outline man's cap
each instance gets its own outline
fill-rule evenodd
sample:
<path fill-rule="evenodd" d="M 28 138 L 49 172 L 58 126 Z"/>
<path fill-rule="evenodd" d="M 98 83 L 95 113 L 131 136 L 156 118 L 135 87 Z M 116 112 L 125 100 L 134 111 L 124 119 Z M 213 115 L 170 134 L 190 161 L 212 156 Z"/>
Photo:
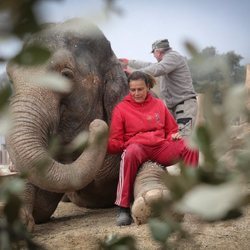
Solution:
<path fill-rule="evenodd" d="M 153 43 L 152 45 L 152 49 L 151 53 L 153 53 L 155 49 L 168 49 L 170 48 L 168 39 L 161 39 L 163 40 L 158 40 Z"/>

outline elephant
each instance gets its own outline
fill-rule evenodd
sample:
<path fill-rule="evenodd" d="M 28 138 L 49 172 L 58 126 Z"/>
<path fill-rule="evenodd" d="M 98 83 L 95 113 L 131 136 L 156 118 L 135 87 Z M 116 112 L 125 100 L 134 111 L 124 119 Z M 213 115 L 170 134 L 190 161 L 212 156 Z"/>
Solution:
<path fill-rule="evenodd" d="M 42 65 L 26 66 L 12 62 L 7 65 L 7 72 L 13 84 L 14 92 L 10 101 L 10 108 L 12 116 L 12 125 L 7 137 L 7 148 L 14 165 L 18 172 L 27 172 L 27 178 L 23 195 L 24 206 L 23 211 L 23 219 L 31 230 L 35 224 L 47 222 L 56 209 L 64 194 L 76 205 L 89 208 L 101 208 L 112 207 L 114 203 L 119 173 L 120 155 L 111 155 L 106 152 L 109 126 L 113 108 L 128 92 L 127 78 L 109 42 L 101 30 L 93 24 L 81 19 L 71 19 L 62 23 L 48 24 L 45 28 L 29 37 L 23 46 L 26 48 L 37 44 L 46 47 L 50 52 L 50 58 Z M 152 175 L 152 163 L 146 163 L 140 172 L 138 180 L 135 184 L 135 205 L 132 211 L 134 219 L 139 223 L 143 223 L 149 215 L 148 202 L 144 202 L 147 192 L 150 201 L 156 196 L 165 192 L 165 186 L 159 182 L 163 170 L 156 165 Z M 70 90 L 61 91 L 34 83 L 35 79 L 46 79 L 46 74 L 53 72 L 70 81 Z M 66 150 L 70 144 L 82 131 L 88 131 L 87 142 L 87 147 L 70 152 Z M 49 149 L 53 137 L 57 138 L 59 149 L 54 155 Z M 46 166 L 41 168 L 41 161 Z"/>

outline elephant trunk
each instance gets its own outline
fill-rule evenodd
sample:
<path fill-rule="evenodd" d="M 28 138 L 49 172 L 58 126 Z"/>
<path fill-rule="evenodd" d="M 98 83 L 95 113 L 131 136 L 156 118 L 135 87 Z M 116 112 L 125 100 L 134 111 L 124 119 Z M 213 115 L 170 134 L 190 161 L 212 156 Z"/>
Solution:
<path fill-rule="evenodd" d="M 57 129 L 59 121 L 59 98 L 55 98 L 53 93 L 41 88 L 32 89 L 23 85 L 21 92 L 17 91 L 11 103 L 11 109 L 13 117 L 13 125 L 7 137 L 7 144 L 11 159 L 12 159 L 18 171 L 27 173 L 29 181 L 40 188 L 48 191 L 62 193 L 80 189 L 86 186 L 93 180 L 96 173 L 103 163 L 106 152 L 107 136 L 108 126 L 103 120 L 94 120 L 89 126 L 88 146 L 76 160 L 70 164 L 63 164 L 56 161 L 52 158 L 48 151 L 48 144 L 49 138 Z"/>

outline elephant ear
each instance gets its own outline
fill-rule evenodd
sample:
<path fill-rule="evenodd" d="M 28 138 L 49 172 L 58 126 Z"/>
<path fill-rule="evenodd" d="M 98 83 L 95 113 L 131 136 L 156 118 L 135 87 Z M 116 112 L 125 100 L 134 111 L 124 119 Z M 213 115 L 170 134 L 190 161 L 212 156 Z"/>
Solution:
<path fill-rule="evenodd" d="M 111 62 L 110 67 L 105 76 L 105 85 L 104 102 L 104 106 L 106 117 L 106 121 L 109 125 L 111 119 L 112 111 L 116 104 L 122 100 L 124 96 L 128 94 L 128 87 L 126 74 L 124 72 L 116 56 L 113 56 Z"/>

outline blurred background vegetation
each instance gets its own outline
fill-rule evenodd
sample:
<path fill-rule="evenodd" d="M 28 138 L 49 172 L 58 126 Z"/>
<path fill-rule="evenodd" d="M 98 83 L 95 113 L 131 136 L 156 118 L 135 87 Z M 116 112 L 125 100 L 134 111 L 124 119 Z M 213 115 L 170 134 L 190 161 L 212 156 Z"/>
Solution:
<path fill-rule="evenodd" d="M 198 94 L 199 93 L 205 93 L 208 88 L 213 88 L 213 101 L 219 103 L 217 102 L 222 102 L 221 98 L 223 90 L 225 84 L 230 86 L 241 85 L 245 84 L 246 74 L 246 65 L 241 65 L 242 56 L 232 51 L 222 54 L 220 54 L 217 52 L 215 47 L 206 47 L 200 51 L 196 51 L 192 46 L 193 45 L 187 43 L 187 47 L 190 51 L 192 56 L 188 61 L 193 80 L 194 86 Z"/>
<path fill-rule="evenodd" d="M 241 208 L 249 203 L 249 194 L 248 190 L 250 157 L 249 123 L 250 113 L 246 106 L 248 96 L 245 87 L 246 67 L 240 64 L 243 57 L 232 51 L 220 55 L 214 47 L 207 47 L 200 51 L 187 41 L 186 46 L 191 56 L 188 61 L 197 93 L 204 93 L 204 111 L 206 122 L 197 127 L 192 139 L 193 143 L 197 145 L 202 153 L 203 159 L 198 169 L 188 169 L 181 166 L 181 173 L 177 176 L 166 174 L 163 179 L 164 183 L 171 192 L 172 199 L 166 203 L 162 202 L 154 205 L 154 217 L 148 222 L 153 238 L 166 250 L 169 246 L 168 239 L 174 233 L 179 233 L 182 237 L 186 235 L 178 221 L 165 212 L 170 209 L 178 213 L 190 212 L 199 215 L 202 219 L 210 221 L 232 218 L 236 218 L 241 215 Z M 13 177 L 10 181 L 0 177 L 0 200 L 4 202 L 3 214 L 0 218 L 0 249 L 42 249 L 32 239 L 31 235 L 21 222 L 19 214 L 22 203 L 20 198 L 26 178 L 20 177 Z M 21 41 L 30 34 L 40 30 L 40 25 L 33 7 L 41 0 L 1 0 L 0 5 L 0 39 L 17 39 Z M 27 50 L 21 50 L 11 58 L 0 54 L 0 63 L 4 64 L 11 59 L 21 64 L 33 65 L 45 62 L 50 54 L 42 48 L 37 47 Z M 5 74 L 1 77 L 0 100 L 0 134 L 3 135 L 7 132 L 9 125 L 8 103 L 12 89 L 8 78 Z M 105 249 L 135 249 L 135 242 L 132 236 L 120 237 L 114 235 L 104 242 L 100 242 L 100 248 Z M 107 15 L 111 12 L 121 13 L 121 10 L 114 5 L 115 0 L 105 0 L 105 11 Z M 235 128 L 235 121 L 239 121 L 239 128 Z M 223 158 L 227 153 L 229 157 Z"/>

